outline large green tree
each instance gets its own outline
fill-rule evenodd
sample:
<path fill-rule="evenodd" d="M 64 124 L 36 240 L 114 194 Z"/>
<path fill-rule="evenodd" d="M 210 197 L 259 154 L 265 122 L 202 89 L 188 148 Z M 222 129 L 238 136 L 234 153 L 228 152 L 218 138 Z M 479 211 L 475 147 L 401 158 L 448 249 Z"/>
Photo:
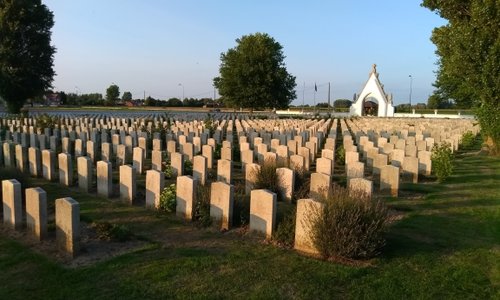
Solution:
<path fill-rule="evenodd" d="M 10 112 L 17 113 L 28 99 L 40 95 L 51 86 L 55 73 L 53 69 L 53 58 L 55 51 L 55 47 L 51 46 L 51 29 L 54 25 L 53 14 L 40 0 L 0 0 L 0 95 L 6 102 Z"/>
<path fill-rule="evenodd" d="M 437 89 L 436 94 L 445 99 L 453 99 L 459 108 L 474 107 L 483 133 L 487 136 L 487 140 L 493 151 L 498 153 L 500 149 L 500 30 L 500 0 L 424 0 L 422 5 L 435 12 L 448 21 L 446 25 L 435 29 L 431 38 L 437 48 L 436 52 L 439 57 L 436 85 Z"/>
<path fill-rule="evenodd" d="M 115 84 L 113 84 L 109 86 L 106 91 L 106 99 L 107 105 L 114 105 L 116 100 L 119 98 L 120 94 L 119 87 Z"/>
<path fill-rule="evenodd" d="M 123 101 L 128 101 L 132 100 L 132 96 L 131 92 L 127 91 L 123 93 L 122 98 Z"/>
<path fill-rule="evenodd" d="M 288 73 L 284 61 L 283 47 L 266 33 L 257 33 L 256 34 L 246 35 L 236 40 L 237 46 L 221 54 L 220 76 L 214 79 L 214 85 L 218 90 L 226 105 L 234 107 L 240 107 L 253 109 L 266 107 L 281 108 L 286 108 L 296 96 L 294 88 L 296 87 L 295 77 Z"/>

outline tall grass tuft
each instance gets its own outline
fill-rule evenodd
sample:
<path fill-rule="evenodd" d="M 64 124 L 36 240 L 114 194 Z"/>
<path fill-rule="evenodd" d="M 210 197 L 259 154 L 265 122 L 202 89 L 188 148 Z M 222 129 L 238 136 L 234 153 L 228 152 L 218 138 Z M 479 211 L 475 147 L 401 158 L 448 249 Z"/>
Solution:
<path fill-rule="evenodd" d="M 356 191 L 351 191 L 339 186 L 335 186 L 329 197 L 321 200 L 324 204 L 323 209 L 312 212 L 307 220 L 311 229 L 312 241 L 322 256 L 327 259 L 337 258 L 350 259 L 364 259 L 371 258 L 379 254 L 382 248 L 385 244 L 384 234 L 387 229 L 389 222 L 388 209 L 382 201 L 378 200 L 371 200 L 366 194 Z"/>

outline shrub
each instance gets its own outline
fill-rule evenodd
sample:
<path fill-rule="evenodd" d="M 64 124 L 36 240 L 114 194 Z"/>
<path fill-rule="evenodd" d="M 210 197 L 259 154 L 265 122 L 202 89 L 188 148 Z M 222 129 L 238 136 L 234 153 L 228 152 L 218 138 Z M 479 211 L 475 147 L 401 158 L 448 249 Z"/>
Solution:
<path fill-rule="evenodd" d="M 192 177 L 193 173 L 193 164 L 190 160 L 186 160 L 185 162 L 184 160 L 184 175 L 191 175 Z"/>
<path fill-rule="evenodd" d="M 357 259 L 370 258 L 379 254 L 381 249 L 385 244 L 385 240 L 383 235 L 387 228 L 389 221 L 387 208 L 382 201 L 369 199 L 364 193 L 351 191 L 337 185 L 332 191 L 330 197 L 320 200 L 324 203 L 323 210 L 314 212 L 310 214 L 307 220 L 311 229 L 312 241 L 324 258 L 338 258 Z"/>
<path fill-rule="evenodd" d="M 221 159 L 221 154 L 222 144 L 216 144 L 216 146 L 214 150 L 214 160 Z"/>
<path fill-rule="evenodd" d="M 467 149 L 467 150 L 472 148 L 474 144 L 475 138 L 474 134 L 470 131 L 466 131 L 462 136 L 462 138 L 460 147 L 463 149 Z"/>
<path fill-rule="evenodd" d="M 94 228 L 98 239 L 103 240 L 108 240 L 106 241 L 115 240 L 121 242 L 123 242 L 131 239 L 132 235 L 131 231 L 127 226 L 123 225 L 112 224 L 108 222 L 95 222 L 91 224 L 91 228 Z"/>
<path fill-rule="evenodd" d="M 240 226 L 244 226 L 249 223 L 250 213 L 250 196 L 245 194 L 245 185 L 240 183 L 234 186 L 234 195 L 233 216 L 232 223 L 234 227 Z"/>
<path fill-rule="evenodd" d="M 170 186 L 164 188 L 160 195 L 160 202 L 159 209 L 168 212 L 175 212 L 176 210 L 176 184 L 170 184 Z"/>
<path fill-rule="evenodd" d="M 208 227 L 212 224 L 212 220 L 210 216 L 210 203 L 211 189 L 209 184 L 205 186 L 198 184 L 196 188 L 196 199 L 195 206 L 194 219 L 200 227 Z"/>
<path fill-rule="evenodd" d="M 453 169 L 452 162 L 452 156 L 451 145 L 448 143 L 444 142 L 440 144 L 435 144 L 432 150 L 431 158 L 432 164 L 432 170 L 435 174 L 439 182 L 443 182 L 448 177 L 452 174 Z"/>
<path fill-rule="evenodd" d="M 277 168 L 275 164 L 270 161 L 266 161 L 256 172 L 254 176 L 256 180 L 254 185 L 254 189 L 267 189 L 272 192 L 279 194 L 279 177 L 276 172 Z"/>
<path fill-rule="evenodd" d="M 304 168 L 300 169 L 296 168 L 298 169 L 295 169 L 295 178 L 294 187 L 293 200 L 297 201 L 296 200 L 308 198 L 309 193 L 310 189 L 310 174 Z"/>
<path fill-rule="evenodd" d="M 340 146 L 336 151 L 336 161 L 338 165 L 344 165 L 345 163 L 345 150 L 343 146 Z"/>
<path fill-rule="evenodd" d="M 282 221 L 278 223 L 276 230 L 273 235 L 273 240 L 280 245 L 291 249 L 294 245 L 295 233 L 296 210 L 292 209 L 283 217 Z"/>

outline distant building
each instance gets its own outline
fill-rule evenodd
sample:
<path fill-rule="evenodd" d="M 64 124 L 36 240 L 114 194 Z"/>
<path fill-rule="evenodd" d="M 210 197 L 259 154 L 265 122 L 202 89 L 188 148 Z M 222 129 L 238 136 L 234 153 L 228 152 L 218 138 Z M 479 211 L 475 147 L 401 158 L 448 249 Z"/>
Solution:
<path fill-rule="evenodd" d="M 59 106 L 63 104 L 62 101 L 62 95 L 59 93 L 49 93 L 44 96 L 45 100 L 45 104 L 48 106 Z"/>
<path fill-rule="evenodd" d="M 383 117 L 390 117 L 394 116 L 394 108 L 392 102 L 392 94 L 385 94 L 384 87 L 379 80 L 379 75 L 376 69 L 376 65 L 374 64 L 370 73 L 369 78 L 364 87 L 359 95 L 354 97 L 354 101 L 350 108 L 351 115 L 355 115 L 362 116 L 369 115 Z"/>

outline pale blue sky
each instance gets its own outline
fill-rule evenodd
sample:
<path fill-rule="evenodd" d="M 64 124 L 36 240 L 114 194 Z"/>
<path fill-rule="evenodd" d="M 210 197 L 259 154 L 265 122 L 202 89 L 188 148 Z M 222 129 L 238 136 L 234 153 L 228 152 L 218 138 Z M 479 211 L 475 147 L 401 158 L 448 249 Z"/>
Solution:
<path fill-rule="evenodd" d="M 302 104 L 303 86 L 305 81 L 305 103 L 312 104 L 314 96 L 314 82 L 319 86 L 315 102 L 324 102 L 327 98 L 327 82 L 332 84 L 332 99 L 343 98 L 352 99 L 353 94 L 361 91 L 373 63 L 377 64 L 381 82 L 385 85 L 386 92 L 393 93 L 395 104 L 408 103 L 410 82 L 408 75 L 413 75 L 412 103 L 425 102 L 433 89 L 432 84 L 435 78 L 436 62 L 435 48 L 429 39 L 433 28 L 445 24 L 443 20 L 425 8 L 420 7 L 420 0 L 389 0 L 313 1 L 228 0 L 42 0 L 54 13 L 53 43 L 57 49 L 55 57 L 55 90 L 84 93 L 97 92 L 103 93 L 112 82 L 118 84 L 121 92 L 131 91 L 134 98 L 143 98 L 143 91 L 155 98 L 182 97 L 182 85 L 186 97 L 213 97 L 212 78 L 217 76 L 221 53 L 236 45 L 235 39 L 247 34 L 265 31 L 283 45 L 287 69 L 297 78 L 297 99 L 292 104 Z"/>

